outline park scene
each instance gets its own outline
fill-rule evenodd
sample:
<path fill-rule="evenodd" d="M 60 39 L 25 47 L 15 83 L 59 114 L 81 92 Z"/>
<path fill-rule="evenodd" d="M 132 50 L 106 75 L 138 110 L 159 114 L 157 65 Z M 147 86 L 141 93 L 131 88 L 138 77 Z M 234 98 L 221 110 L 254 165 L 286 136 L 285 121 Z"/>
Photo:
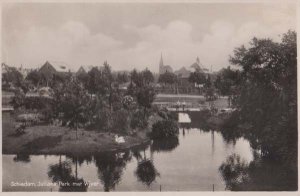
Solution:
<path fill-rule="evenodd" d="M 150 23 L 137 32 L 146 37 L 133 49 L 101 34 L 93 35 L 93 30 L 88 31 L 74 21 L 79 16 L 87 26 L 98 16 L 97 22 L 107 24 L 111 36 L 122 36 L 134 40 L 129 34 L 135 27 L 130 26 L 135 22 L 139 25 L 139 19 L 130 10 L 140 8 L 146 12 L 136 13 L 145 20 L 147 13 L 160 9 L 169 12 L 161 12 L 159 21 L 168 19 L 171 10 L 180 10 L 181 5 L 197 15 L 199 9 L 209 10 L 211 5 L 198 5 L 137 4 L 129 5 L 120 3 L 120 8 L 114 4 L 73 4 L 69 7 L 62 3 L 44 4 L 32 3 L 26 4 L 17 3 L 3 7 L 3 31 L 4 37 L 2 71 L 2 189 L 6 192 L 47 191 L 78 192 L 95 191 L 298 191 L 297 60 L 297 34 L 292 25 L 276 27 L 276 35 L 268 31 L 251 34 L 245 39 L 230 42 L 232 47 L 223 43 L 220 36 L 230 37 L 232 32 L 224 28 L 221 34 L 211 35 L 220 46 L 214 48 L 196 43 L 184 44 L 191 41 L 184 36 L 192 34 L 192 27 L 178 21 L 159 31 L 163 36 L 155 34 L 161 28 Z M 55 18 L 61 16 L 65 20 L 74 20 L 59 30 L 47 31 L 45 25 L 60 25 Z M 112 13 L 117 15 L 127 31 L 122 32 L 112 31 L 114 25 Z M 222 65 L 210 61 L 210 54 L 212 59 L 221 58 L 226 47 L 229 48 Z M 15 21 L 19 29 L 29 29 L 26 35 L 12 30 L 11 21 Z M 265 10 L 258 2 L 243 13 L 245 17 L 258 7 Z M 57 14 L 52 18 L 43 14 L 48 7 Z M 80 16 L 73 10 L 82 10 L 88 16 Z M 186 12 L 182 12 L 182 19 L 192 23 L 192 19 L 186 18 Z M 26 26 L 26 19 L 31 20 L 30 28 Z M 218 7 L 229 10 L 232 5 Z M 25 8 L 22 13 L 17 12 L 21 8 Z M 248 30 L 243 29 L 242 36 Z M 159 41 L 153 41 L 157 36 Z"/>

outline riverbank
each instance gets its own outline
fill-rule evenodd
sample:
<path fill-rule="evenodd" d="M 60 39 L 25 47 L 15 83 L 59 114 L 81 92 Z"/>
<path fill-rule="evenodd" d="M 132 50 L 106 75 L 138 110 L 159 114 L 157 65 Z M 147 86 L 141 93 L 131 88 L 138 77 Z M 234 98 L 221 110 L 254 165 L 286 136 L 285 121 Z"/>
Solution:
<path fill-rule="evenodd" d="M 90 131 L 82 129 L 77 129 L 77 140 L 76 137 L 76 130 L 64 127 L 44 125 L 29 127 L 25 128 L 25 133 L 21 135 L 16 135 L 13 126 L 13 120 L 11 119 L 3 125 L 3 154 L 17 154 L 21 153 L 28 154 L 79 154 L 90 154 L 108 151 L 117 151 L 130 148 L 149 142 L 148 134 L 151 130 L 152 124 L 160 119 L 156 115 L 149 118 L 149 126 L 143 130 L 137 130 L 136 133 L 129 135 L 124 135 L 125 143 L 115 143 L 115 134 L 113 133 Z"/>

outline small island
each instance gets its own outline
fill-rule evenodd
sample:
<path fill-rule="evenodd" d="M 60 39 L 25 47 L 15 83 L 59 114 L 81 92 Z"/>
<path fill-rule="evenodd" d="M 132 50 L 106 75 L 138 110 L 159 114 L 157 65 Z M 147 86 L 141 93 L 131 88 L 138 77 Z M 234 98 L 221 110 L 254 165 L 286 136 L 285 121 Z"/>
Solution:
<path fill-rule="evenodd" d="M 106 61 L 102 67 L 93 67 L 88 73 L 82 68 L 75 74 L 68 73 L 46 72 L 42 70 L 49 70 L 53 66 L 47 61 L 39 71 L 32 71 L 27 77 L 28 85 L 15 90 L 15 95 L 10 102 L 14 110 L 3 122 L 4 129 L 3 134 L 3 154 L 10 154 L 92 154 L 105 151 L 116 151 L 130 148 L 150 142 L 153 125 L 161 121 L 167 122 L 171 123 L 175 132 L 178 132 L 178 126 L 175 118 L 164 108 L 160 108 L 152 104 L 155 98 L 154 77 L 152 73 L 147 69 L 140 72 L 133 70 L 130 75 L 123 73 L 116 74 L 112 72 L 111 68 Z M 127 80 L 126 86 L 119 86 Z M 163 130 L 164 125 L 161 125 Z"/>

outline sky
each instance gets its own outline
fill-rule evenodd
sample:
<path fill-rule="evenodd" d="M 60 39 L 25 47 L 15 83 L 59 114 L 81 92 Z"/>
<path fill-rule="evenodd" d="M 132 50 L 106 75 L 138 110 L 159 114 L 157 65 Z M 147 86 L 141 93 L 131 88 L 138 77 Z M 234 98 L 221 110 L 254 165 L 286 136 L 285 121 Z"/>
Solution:
<path fill-rule="evenodd" d="M 229 55 L 233 55 L 233 50 L 243 44 L 247 45 L 254 36 L 258 38 L 270 38 L 276 41 L 280 41 L 281 35 L 291 29 L 296 31 L 296 5 L 291 3 L 173 3 L 4 3 L 2 7 L 2 61 L 11 66 L 30 68 L 36 68 L 48 61 L 64 62 L 72 70 L 76 70 L 81 66 L 86 67 L 90 65 L 99 66 L 106 60 L 114 70 L 130 70 L 134 68 L 141 70 L 147 68 L 157 73 L 161 53 L 165 65 L 171 65 L 174 71 L 184 66 L 188 67 L 193 64 L 198 56 L 203 67 L 217 71 L 229 65 Z"/>

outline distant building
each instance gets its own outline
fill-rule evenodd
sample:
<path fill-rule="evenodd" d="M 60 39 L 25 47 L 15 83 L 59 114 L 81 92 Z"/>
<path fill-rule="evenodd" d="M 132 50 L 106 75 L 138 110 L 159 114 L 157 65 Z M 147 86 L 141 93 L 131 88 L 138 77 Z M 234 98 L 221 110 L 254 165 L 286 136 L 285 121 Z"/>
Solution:
<path fill-rule="evenodd" d="M 51 64 L 47 61 L 46 62 L 39 70 L 40 73 L 47 79 L 48 79 L 52 78 L 54 74 L 58 73 L 57 72 L 53 65 Z"/>
<path fill-rule="evenodd" d="M 87 74 L 86 70 L 81 66 L 76 73 L 76 75 L 85 74 Z"/>
<path fill-rule="evenodd" d="M 126 91 L 129 87 L 131 83 L 132 82 L 126 82 L 118 85 L 120 86 L 118 87 L 120 91 L 121 90 Z M 133 83 L 133 85 L 134 85 L 134 84 Z"/>
<path fill-rule="evenodd" d="M 70 74 L 70 70 L 67 69 L 67 65 L 63 63 L 57 62 L 52 62 L 46 61 L 46 62 L 39 70 L 39 71 L 46 81 L 46 85 L 47 87 L 49 83 L 54 77 L 58 76 L 62 77 L 66 77 L 69 72 Z"/>
<path fill-rule="evenodd" d="M 186 69 L 187 68 L 183 67 L 182 68 L 174 72 L 177 76 L 178 84 L 178 88 L 182 90 L 179 91 L 184 92 L 190 92 L 192 87 L 193 87 L 191 83 L 189 81 L 189 77 L 191 73 L 191 71 Z"/>
<path fill-rule="evenodd" d="M 36 90 L 32 91 L 28 91 L 25 95 L 25 97 L 42 97 L 51 98 L 53 97 L 53 93 L 54 93 L 52 89 L 49 87 L 44 87 L 40 88 Z"/>
<path fill-rule="evenodd" d="M 33 71 L 33 69 L 23 68 L 23 67 L 22 63 L 21 66 L 18 68 L 16 69 L 22 74 L 23 78 L 26 78 L 28 74 L 32 71 Z"/>
<path fill-rule="evenodd" d="M 167 72 L 174 73 L 177 77 L 177 93 L 190 93 L 194 91 L 195 91 L 195 87 L 198 88 L 203 87 L 199 85 L 196 86 L 189 81 L 189 78 L 192 72 L 199 71 L 206 74 L 206 75 L 209 74 L 209 70 L 204 67 L 201 63 L 199 59 L 199 57 L 197 57 L 195 62 L 191 65 L 187 67 L 184 66 L 177 70 L 173 72 L 173 71 L 172 67 L 168 65 L 164 65 L 162 55 L 161 56 L 161 57 L 159 65 L 159 74 L 162 74 Z M 169 89 L 170 93 L 174 91 Z M 166 88 L 165 91 L 167 91 Z"/>
<path fill-rule="evenodd" d="M 19 72 L 17 68 L 6 65 L 8 64 L 2 63 L 1 70 L 2 68 L 2 90 L 15 90 L 16 88 L 16 83 L 18 83 L 21 78 L 19 77 L 23 77 L 21 73 Z"/>
<path fill-rule="evenodd" d="M 175 71 L 174 70 L 174 75 L 175 73 L 178 77 L 179 78 L 189 78 L 189 77 L 191 73 L 192 72 L 188 70 L 184 67 L 180 68 L 179 70 Z"/>
<path fill-rule="evenodd" d="M 6 73 L 10 71 L 11 71 L 11 67 L 10 67 L 4 63 L 3 62 L 1 67 L 2 69 L 2 74 Z"/>
<path fill-rule="evenodd" d="M 196 58 L 196 62 L 194 62 L 191 66 L 190 64 L 190 68 L 194 69 L 194 71 L 201 70 L 202 65 L 200 63 L 199 57 Z"/>
<path fill-rule="evenodd" d="M 204 66 L 200 61 L 198 56 L 196 59 L 196 63 L 195 61 L 192 65 L 190 65 L 189 69 L 192 71 L 199 71 L 205 73 L 209 73 L 209 70 L 208 69 L 204 67 Z"/>
<path fill-rule="evenodd" d="M 164 65 L 162 55 L 161 53 L 161 57 L 159 65 L 159 74 L 162 74 L 168 72 L 173 73 L 173 71 L 172 67 L 168 65 Z"/>
<path fill-rule="evenodd" d="M 39 72 L 43 74 L 46 78 L 50 78 L 51 77 L 55 74 L 59 73 L 60 74 L 64 74 L 68 72 L 66 64 L 57 62 L 52 62 L 46 61 L 46 62 L 39 70 Z"/>

